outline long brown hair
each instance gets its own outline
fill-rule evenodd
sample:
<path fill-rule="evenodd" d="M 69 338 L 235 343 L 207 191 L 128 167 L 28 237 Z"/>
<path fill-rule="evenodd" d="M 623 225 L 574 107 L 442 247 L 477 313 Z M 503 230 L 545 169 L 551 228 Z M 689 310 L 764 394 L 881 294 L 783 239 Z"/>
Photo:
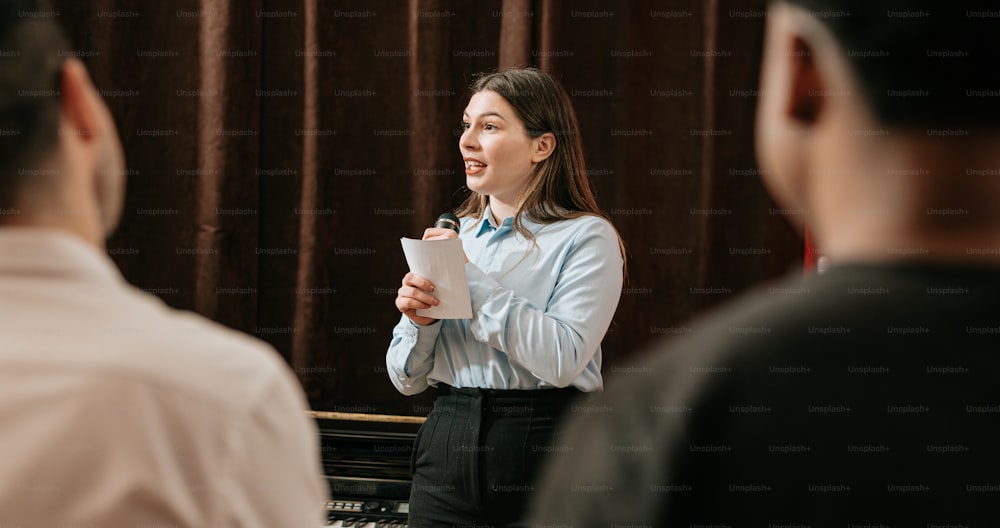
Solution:
<path fill-rule="evenodd" d="M 470 88 L 470 97 L 479 92 L 489 90 L 503 97 L 516 111 L 530 137 L 536 138 L 550 132 L 556 137 L 556 145 L 551 155 L 536 166 L 519 200 L 514 217 L 514 229 L 528 240 L 534 239 L 521 222 L 521 213 L 527 213 L 538 223 L 548 223 L 591 215 L 610 220 L 599 208 L 592 192 L 586 169 L 578 123 L 568 95 L 558 81 L 547 73 L 535 68 L 502 70 L 477 76 Z M 489 196 L 472 192 L 456 211 L 456 215 L 480 217 L 488 204 Z M 627 257 L 624 244 L 619 234 L 618 238 L 623 260 Z"/>

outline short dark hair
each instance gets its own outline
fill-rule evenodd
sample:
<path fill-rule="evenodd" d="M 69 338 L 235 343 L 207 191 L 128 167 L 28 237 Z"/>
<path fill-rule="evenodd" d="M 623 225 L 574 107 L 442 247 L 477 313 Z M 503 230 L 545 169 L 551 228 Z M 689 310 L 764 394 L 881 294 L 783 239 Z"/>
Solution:
<path fill-rule="evenodd" d="M 996 36 L 1000 31 L 1000 9 L 968 8 L 973 2 L 948 2 L 935 0 L 776 0 L 804 7 L 830 29 L 840 44 L 857 75 L 877 118 L 886 124 L 907 127 L 952 127 L 993 128 L 1000 126 L 1000 44 Z"/>
<path fill-rule="evenodd" d="M 57 142 L 60 115 L 59 74 L 65 53 L 69 45 L 61 27 L 53 19 L 47 5 L 37 0 L 0 0 L 0 206 L 9 207 L 15 202 L 26 180 L 32 176 L 32 172 L 25 170 L 38 164 Z"/>

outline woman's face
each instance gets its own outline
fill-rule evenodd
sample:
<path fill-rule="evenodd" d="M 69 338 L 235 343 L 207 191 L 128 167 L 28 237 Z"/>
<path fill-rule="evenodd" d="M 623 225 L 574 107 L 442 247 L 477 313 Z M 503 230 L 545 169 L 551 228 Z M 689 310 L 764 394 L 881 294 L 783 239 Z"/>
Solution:
<path fill-rule="evenodd" d="M 464 131 L 460 138 L 459 145 L 465 164 L 466 182 L 469 189 L 478 193 L 488 195 L 507 204 L 514 204 L 527 183 L 536 163 L 533 158 L 536 152 L 536 140 L 529 136 L 523 123 L 511 105 L 496 92 L 486 90 L 478 92 L 472 96 L 463 116 Z"/>

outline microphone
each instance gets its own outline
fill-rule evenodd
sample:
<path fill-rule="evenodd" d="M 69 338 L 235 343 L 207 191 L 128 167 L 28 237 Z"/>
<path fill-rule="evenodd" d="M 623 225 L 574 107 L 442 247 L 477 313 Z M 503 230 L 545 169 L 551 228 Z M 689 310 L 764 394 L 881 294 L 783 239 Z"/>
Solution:
<path fill-rule="evenodd" d="M 439 216 L 434 225 L 435 228 L 442 228 L 451 229 L 458 233 L 460 226 L 459 219 L 454 214 L 445 212 Z"/>

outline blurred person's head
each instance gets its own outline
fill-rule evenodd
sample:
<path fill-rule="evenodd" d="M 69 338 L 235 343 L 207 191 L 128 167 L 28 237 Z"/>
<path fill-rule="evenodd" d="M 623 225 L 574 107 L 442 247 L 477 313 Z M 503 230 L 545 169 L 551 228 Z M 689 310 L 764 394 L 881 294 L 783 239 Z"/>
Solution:
<path fill-rule="evenodd" d="M 48 6 L 36 0 L 0 0 L 0 211 L 0 225 L 31 225 L 67 230 L 99 245 L 114 228 L 120 215 L 124 192 L 124 162 L 120 140 L 109 112 L 92 83 L 84 65 L 73 57 L 71 46 Z"/>
<path fill-rule="evenodd" d="M 773 0 L 769 5 L 756 128 L 757 153 L 768 188 L 783 207 L 807 213 L 797 217 L 809 221 L 821 242 L 834 251 L 866 230 L 874 237 L 912 233 L 935 234 L 996 228 L 998 217 L 994 203 L 1000 196 L 1000 177 L 978 169 L 996 167 L 1000 126 L 1000 48 L 994 36 L 1000 28 L 1000 17 L 959 2 L 857 0 Z M 939 210 L 956 214 L 932 214 Z"/>

